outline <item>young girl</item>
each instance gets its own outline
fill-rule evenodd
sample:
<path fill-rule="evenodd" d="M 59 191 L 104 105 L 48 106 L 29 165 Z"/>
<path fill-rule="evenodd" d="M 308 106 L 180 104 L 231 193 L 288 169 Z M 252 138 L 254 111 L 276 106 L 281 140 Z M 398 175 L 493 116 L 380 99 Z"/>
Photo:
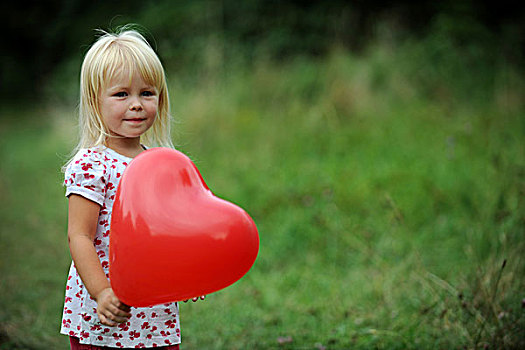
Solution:
<path fill-rule="evenodd" d="M 180 342 L 180 330 L 178 304 L 172 303 L 146 308 L 133 308 L 123 304 L 115 295 L 108 280 L 108 253 L 111 213 L 117 186 L 124 170 L 133 158 L 150 146 L 173 147 L 170 138 L 170 122 L 168 93 L 164 71 L 159 59 L 147 42 L 137 31 L 124 30 L 117 34 L 107 34 L 101 36 L 86 54 L 81 71 L 79 124 L 80 128 L 80 139 L 76 154 L 65 167 L 66 195 L 69 199 L 68 216 L 68 237 L 70 250 L 73 261 L 67 281 L 61 333 L 69 335 L 72 349 L 131 348 L 165 347 L 169 349 L 177 349 Z"/>

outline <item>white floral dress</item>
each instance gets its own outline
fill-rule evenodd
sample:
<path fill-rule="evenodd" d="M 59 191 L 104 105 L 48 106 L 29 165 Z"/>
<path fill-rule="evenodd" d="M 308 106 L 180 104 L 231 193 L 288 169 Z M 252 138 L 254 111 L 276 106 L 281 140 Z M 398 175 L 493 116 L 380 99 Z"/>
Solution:
<path fill-rule="evenodd" d="M 97 303 L 88 293 L 72 262 L 67 281 L 61 329 L 61 333 L 79 338 L 81 344 L 126 348 L 143 348 L 173 345 L 180 343 L 180 329 L 178 303 L 172 303 L 143 308 L 131 308 L 132 317 L 126 322 L 114 327 L 109 327 L 101 324 L 96 313 Z M 66 197 L 72 194 L 80 195 L 100 205 L 99 219 L 94 244 L 104 271 L 109 279 L 109 237 L 112 207 L 120 178 L 126 167 L 132 159 L 124 156 L 109 148 L 101 146 L 100 147 L 80 150 L 67 167 L 65 174 Z"/>

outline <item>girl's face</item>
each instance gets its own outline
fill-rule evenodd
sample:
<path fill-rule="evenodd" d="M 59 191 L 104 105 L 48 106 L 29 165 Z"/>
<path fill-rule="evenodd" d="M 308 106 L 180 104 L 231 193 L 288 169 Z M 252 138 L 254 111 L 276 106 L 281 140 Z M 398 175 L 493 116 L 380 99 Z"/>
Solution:
<path fill-rule="evenodd" d="M 137 139 L 151 127 L 156 117 L 159 101 L 157 89 L 145 82 L 139 73 L 134 73 L 130 81 L 128 72 L 124 71 L 119 74 L 116 74 L 102 90 L 100 96 L 100 106 L 102 117 L 111 134 L 126 139 Z"/>

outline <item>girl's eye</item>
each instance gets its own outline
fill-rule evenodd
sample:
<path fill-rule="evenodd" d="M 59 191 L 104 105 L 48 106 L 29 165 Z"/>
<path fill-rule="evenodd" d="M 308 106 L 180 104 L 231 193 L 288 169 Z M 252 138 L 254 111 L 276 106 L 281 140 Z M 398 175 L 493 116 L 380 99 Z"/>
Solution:
<path fill-rule="evenodd" d="M 123 97 L 127 96 L 127 93 L 122 91 L 123 92 L 118 92 L 114 94 L 113 95 L 113 96 L 118 97 Z"/>
<path fill-rule="evenodd" d="M 142 95 L 146 97 L 154 96 L 154 92 L 150 91 L 144 91 L 143 90 Z"/>

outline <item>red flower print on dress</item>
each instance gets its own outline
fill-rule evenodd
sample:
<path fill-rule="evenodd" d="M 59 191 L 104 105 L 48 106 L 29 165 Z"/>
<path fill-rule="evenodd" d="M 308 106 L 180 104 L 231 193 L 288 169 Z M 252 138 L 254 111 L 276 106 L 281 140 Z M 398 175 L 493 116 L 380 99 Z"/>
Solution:
<path fill-rule="evenodd" d="M 120 328 L 122 332 L 123 331 L 127 331 L 129 330 L 130 322 L 128 321 L 129 322 L 122 323 L 118 325 L 118 328 Z"/>
<path fill-rule="evenodd" d="M 140 332 L 136 331 L 130 331 L 129 334 L 131 340 L 135 340 L 133 339 L 140 337 Z"/>
<path fill-rule="evenodd" d="M 90 163 L 81 163 L 82 169 L 83 171 L 87 171 L 93 168 L 93 165 Z"/>
<path fill-rule="evenodd" d="M 175 328 L 176 326 L 176 322 L 171 321 L 173 320 L 169 320 L 165 322 L 165 325 L 169 327 L 167 328 Z"/>
<path fill-rule="evenodd" d="M 99 345 L 116 348 L 130 348 L 159 347 L 179 343 L 179 333 L 178 310 L 176 304 L 168 303 L 148 308 L 139 308 L 132 311 L 133 315 L 128 321 L 117 326 L 106 328 L 100 324 L 96 312 L 96 300 L 86 293 L 80 293 L 86 289 L 79 276 L 74 264 L 73 265 L 66 285 L 67 293 L 63 307 L 64 313 L 62 320 L 62 333 L 83 338 L 82 342 L 95 342 Z M 130 160 L 108 154 L 101 149 L 101 152 L 84 150 L 77 155 L 73 162 L 68 165 L 64 182 L 69 193 L 84 195 L 87 191 L 91 191 L 104 201 L 100 203 L 99 217 L 97 221 L 97 234 L 93 241 L 94 247 L 108 278 L 109 257 L 110 217 L 118 182 L 122 179 L 122 175 Z"/>
<path fill-rule="evenodd" d="M 93 325 L 90 329 L 92 331 L 99 331 L 103 328 L 100 325 L 96 324 L 97 325 Z"/>

